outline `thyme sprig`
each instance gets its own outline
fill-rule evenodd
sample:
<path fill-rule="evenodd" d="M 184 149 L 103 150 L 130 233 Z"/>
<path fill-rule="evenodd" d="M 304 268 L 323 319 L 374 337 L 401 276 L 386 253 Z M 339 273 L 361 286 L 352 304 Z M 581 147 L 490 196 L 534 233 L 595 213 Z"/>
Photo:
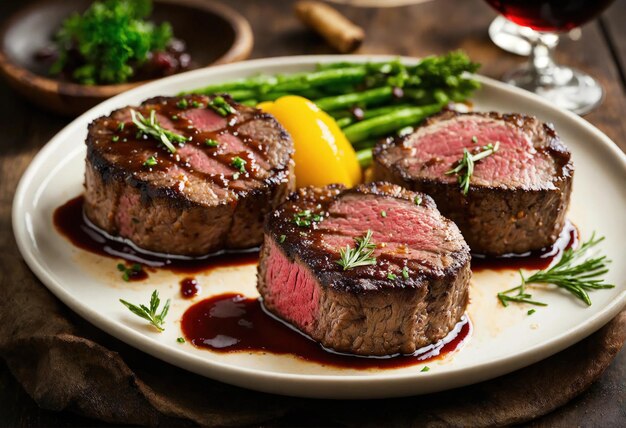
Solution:
<path fill-rule="evenodd" d="M 148 321 L 160 332 L 164 331 L 163 322 L 169 310 L 170 304 L 170 298 L 165 303 L 160 314 L 157 314 L 158 307 L 160 306 L 160 298 L 156 289 L 151 296 L 149 307 L 142 304 L 137 306 L 122 299 L 119 301 L 128 308 L 134 314 Z"/>
<path fill-rule="evenodd" d="M 184 143 L 188 141 L 187 137 L 168 130 L 162 127 L 158 122 L 156 118 L 156 111 L 151 109 L 149 118 L 146 118 L 139 112 L 132 109 L 130 110 L 132 121 L 137 127 L 141 133 L 151 136 L 158 140 L 160 140 L 167 149 L 172 153 L 176 153 L 176 149 L 172 142 L 180 143 Z"/>
<path fill-rule="evenodd" d="M 336 263 L 343 267 L 344 271 L 358 266 L 375 265 L 376 263 L 376 258 L 372 256 L 376 245 L 371 242 L 372 235 L 372 231 L 369 229 L 363 237 L 358 237 L 354 239 L 356 245 L 354 249 L 348 245 L 344 248 L 340 249 L 340 259 Z"/>
<path fill-rule="evenodd" d="M 527 303 L 543 306 L 547 304 L 530 300 L 532 296 L 525 291 L 526 284 L 533 283 L 553 284 L 569 292 L 590 306 L 592 303 L 588 293 L 589 290 L 614 288 L 616 285 L 605 283 L 602 276 L 608 272 L 607 266 L 611 261 L 605 256 L 591 256 L 585 257 L 589 249 L 604 241 L 604 237 L 596 238 L 594 232 L 590 239 L 583 243 L 577 250 L 569 249 L 565 250 L 560 260 L 555 264 L 547 269 L 538 271 L 526 278 L 520 270 L 522 285 L 498 294 L 500 301 L 504 306 L 508 306 L 508 302 Z M 514 291 L 518 291 L 517 295 L 509 295 Z"/>
<path fill-rule="evenodd" d="M 482 147 L 482 151 L 474 155 L 469 151 L 466 148 L 461 159 L 456 167 L 446 172 L 445 175 L 457 174 L 460 187 L 464 195 L 467 195 L 469 189 L 470 181 L 474 171 L 474 166 L 476 162 L 493 154 L 499 149 L 499 141 L 494 144 L 490 143 Z"/>

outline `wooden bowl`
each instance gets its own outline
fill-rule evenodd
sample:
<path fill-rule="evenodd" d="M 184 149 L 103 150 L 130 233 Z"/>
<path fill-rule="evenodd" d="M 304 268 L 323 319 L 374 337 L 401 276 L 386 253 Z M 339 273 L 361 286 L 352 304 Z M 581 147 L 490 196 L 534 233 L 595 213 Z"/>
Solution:
<path fill-rule="evenodd" d="M 64 19 L 74 12 L 83 12 L 94 0 L 46 0 L 29 6 L 11 17 L 0 30 L 0 72 L 17 91 L 33 102 L 49 110 L 66 115 L 75 116 L 108 98 L 146 82 L 147 81 L 110 85 L 85 85 L 54 79 L 47 74 L 47 67 L 35 59 L 36 52 L 48 45 Z M 206 0 L 155 0 L 153 14 L 149 19 L 157 23 L 167 21 L 171 23 L 176 37 L 184 40 L 194 63 L 200 66 L 233 62 L 247 58 L 252 50 L 253 36 L 248 21 L 230 7 Z"/>

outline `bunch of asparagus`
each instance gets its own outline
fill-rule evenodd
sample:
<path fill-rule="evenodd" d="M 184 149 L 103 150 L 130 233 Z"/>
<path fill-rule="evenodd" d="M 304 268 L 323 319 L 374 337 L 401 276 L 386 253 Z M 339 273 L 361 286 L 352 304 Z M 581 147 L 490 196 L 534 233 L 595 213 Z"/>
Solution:
<path fill-rule="evenodd" d="M 386 62 L 368 63 L 341 62 L 318 65 L 316 71 L 282 75 L 262 75 L 211 85 L 191 92 L 204 94 L 227 93 L 236 101 L 252 106 L 264 101 L 272 101 L 284 95 L 300 95 L 313 101 L 322 109 L 334 117 L 350 142 L 355 146 L 360 163 L 365 166 L 371 163 L 371 149 L 378 138 L 411 131 L 411 127 L 416 125 L 425 118 L 439 111 L 450 102 L 464 102 L 480 85 L 465 74 L 475 72 L 479 65 L 470 61 L 466 55 L 460 52 L 453 52 L 445 55 L 428 57 L 413 65 L 405 65 L 398 59 Z"/>

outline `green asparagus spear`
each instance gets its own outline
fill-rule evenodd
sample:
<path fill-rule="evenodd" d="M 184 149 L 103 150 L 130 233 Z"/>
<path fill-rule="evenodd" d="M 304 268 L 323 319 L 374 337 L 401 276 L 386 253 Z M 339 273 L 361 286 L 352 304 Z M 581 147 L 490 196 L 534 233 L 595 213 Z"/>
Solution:
<path fill-rule="evenodd" d="M 404 127 L 416 124 L 425 118 L 441 110 L 442 104 L 434 104 L 432 105 L 417 107 L 411 107 L 403 109 L 384 115 L 362 121 L 344 128 L 343 132 L 351 143 L 356 143 L 365 140 L 389 134 Z"/>

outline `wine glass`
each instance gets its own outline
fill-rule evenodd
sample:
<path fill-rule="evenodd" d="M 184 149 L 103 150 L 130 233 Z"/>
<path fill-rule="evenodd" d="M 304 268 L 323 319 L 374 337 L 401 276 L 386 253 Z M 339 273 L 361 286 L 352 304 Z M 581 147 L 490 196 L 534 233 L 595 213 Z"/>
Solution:
<path fill-rule="evenodd" d="M 520 35 L 528 40 L 531 45 L 531 50 L 528 64 L 507 74 L 504 78 L 506 82 L 533 92 L 549 100 L 554 104 L 580 114 L 585 114 L 599 104 L 603 97 L 603 90 L 599 83 L 589 75 L 578 70 L 555 64 L 552 55 L 556 37 L 561 33 L 571 30 L 593 19 L 615 0 L 485 0 L 506 18 L 520 26 Z"/>
<path fill-rule="evenodd" d="M 531 43 L 527 37 L 523 37 L 520 33 L 521 27 L 513 22 L 499 15 L 492 22 L 489 27 L 488 32 L 490 38 L 494 44 L 506 51 L 517 55 L 524 56 L 530 55 L 532 48 Z M 558 42 L 558 35 L 553 35 L 553 39 L 543 39 L 550 44 L 550 48 L 554 48 Z M 532 37 L 538 37 L 535 33 Z"/>

